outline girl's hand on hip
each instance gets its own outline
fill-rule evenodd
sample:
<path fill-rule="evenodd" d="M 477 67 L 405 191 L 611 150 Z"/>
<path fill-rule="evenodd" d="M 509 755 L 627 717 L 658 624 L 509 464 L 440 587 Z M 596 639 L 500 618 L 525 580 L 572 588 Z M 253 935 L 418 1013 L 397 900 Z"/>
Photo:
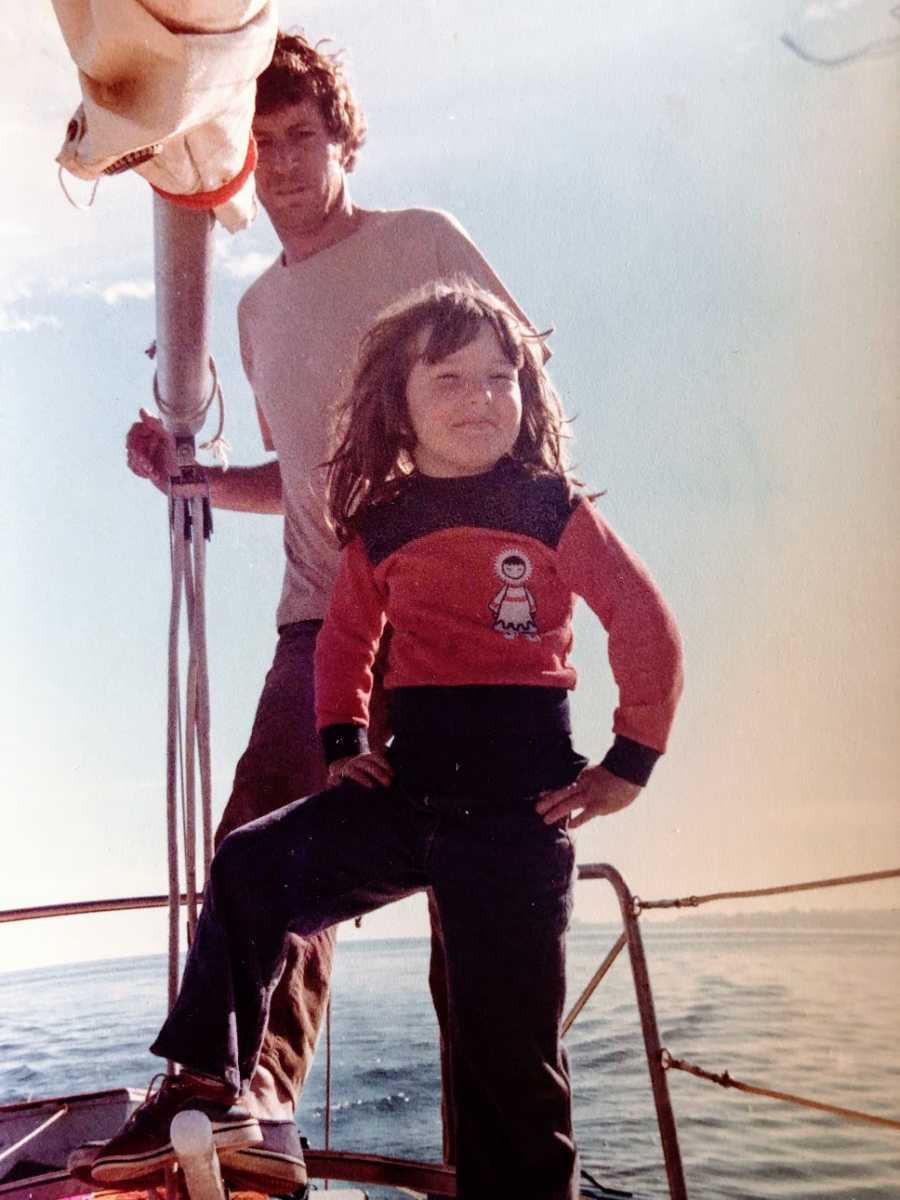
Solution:
<path fill-rule="evenodd" d="M 567 787 L 543 793 L 535 807 L 538 814 L 542 816 L 546 824 L 557 824 L 569 818 L 569 828 L 576 828 L 597 816 L 607 816 L 626 808 L 635 800 L 642 790 L 641 786 L 630 782 L 610 772 L 599 763 L 585 768 L 574 782 Z"/>
<path fill-rule="evenodd" d="M 393 779 L 393 770 L 383 753 L 371 752 L 355 756 L 349 756 L 335 761 L 330 764 L 328 772 L 328 785 L 334 786 L 348 779 L 366 787 L 389 786 Z"/>

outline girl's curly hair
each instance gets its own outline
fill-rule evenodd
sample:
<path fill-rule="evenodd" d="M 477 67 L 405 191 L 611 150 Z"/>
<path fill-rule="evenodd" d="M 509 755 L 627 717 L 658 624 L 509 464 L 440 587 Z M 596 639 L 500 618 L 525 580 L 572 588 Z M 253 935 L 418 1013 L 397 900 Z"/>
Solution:
<path fill-rule="evenodd" d="M 536 473 L 566 474 L 562 446 L 563 417 L 560 402 L 544 368 L 544 340 L 548 333 L 537 334 L 520 320 L 505 303 L 469 279 L 441 281 L 424 286 L 384 311 L 361 341 L 352 388 L 336 414 L 336 451 L 328 463 L 328 515 L 341 545 L 348 543 L 367 511 L 394 496 L 414 469 L 415 438 L 407 409 L 406 389 L 409 372 L 417 358 L 435 364 L 472 342 L 486 323 L 494 332 L 507 358 L 517 368 L 522 400 L 521 428 L 510 455 Z M 416 353 L 416 339 L 423 331 L 428 336 L 420 355 Z"/>

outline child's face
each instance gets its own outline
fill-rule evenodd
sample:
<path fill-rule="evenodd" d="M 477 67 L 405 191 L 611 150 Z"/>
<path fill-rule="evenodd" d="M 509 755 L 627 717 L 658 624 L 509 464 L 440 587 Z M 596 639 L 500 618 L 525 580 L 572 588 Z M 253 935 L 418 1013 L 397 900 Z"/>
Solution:
<path fill-rule="evenodd" d="M 489 469 L 515 445 L 521 422 L 522 406 L 517 369 L 508 359 L 491 327 L 485 323 L 476 337 L 468 344 L 439 362 L 430 363 L 417 356 L 407 379 L 406 397 L 410 419 L 416 439 L 413 457 L 419 470 L 428 476 L 451 477 L 479 474 Z M 430 330 L 425 330 L 416 340 L 419 353 L 427 343 Z"/>

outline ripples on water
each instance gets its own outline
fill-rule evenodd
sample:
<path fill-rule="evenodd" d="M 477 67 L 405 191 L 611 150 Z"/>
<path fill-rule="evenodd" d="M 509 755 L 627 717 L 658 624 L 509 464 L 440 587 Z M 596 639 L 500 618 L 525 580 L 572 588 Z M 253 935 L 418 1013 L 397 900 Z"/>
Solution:
<path fill-rule="evenodd" d="M 750 1082 L 900 1119 L 900 1055 L 896 1048 L 900 986 L 900 936 L 890 932 L 747 930 L 649 926 L 644 930 L 662 1040 L 674 1055 Z M 339 954 L 335 977 L 332 1136 L 334 1145 L 425 1158 L 440 1157 L 436 1031 L 426 986 L 428 944 L 423 941 L 346 943 Z M 896 1200 L 900 1197 L 900 1134 L 743 1095 L 675 1072 L 670 1081 L 690 1195 L 699 1200 Z M 161 1064 L 145 1051 L 164 1013 L 165 969 L 161 957 L 63 967 L 0 977 L 0 1101 L 122 1086 L 142 1087 Z M 623 955 L 566 1039 L 573 1062 L 576 1125 L 584 1162 L 602 1182 L 648 1200 L 667 1195 L 630 975 Z M 578 927 L 570 938 L 570 992 L 575 997 L 615 938 L 612 929 Z M 321 1140 L 324 1104 L 322 1054 L 305 1095 L 301 1122 L 314 1143 Z"/>

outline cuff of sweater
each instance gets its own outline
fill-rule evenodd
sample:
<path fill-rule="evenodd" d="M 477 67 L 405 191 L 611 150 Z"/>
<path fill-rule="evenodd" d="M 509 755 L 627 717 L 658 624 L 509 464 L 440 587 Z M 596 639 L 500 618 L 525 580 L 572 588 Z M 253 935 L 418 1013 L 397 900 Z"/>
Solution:
<path fill-rule="evenodd" d="M 621 735 L 617 735 L 612 746 L 602 761 L 604 768 L 621 778 L 643 787 L 647 783 L 656 762 L 661 755 L 659 751 Z"/>
<path fill-rule="evenodd" d="M 351 723 L 326 726 L 319 731 L 319 735 L 325 759 L 327 765 L 343 758 L 356 756 L 368 752 L 367 732 L 365 727 Z"/>

